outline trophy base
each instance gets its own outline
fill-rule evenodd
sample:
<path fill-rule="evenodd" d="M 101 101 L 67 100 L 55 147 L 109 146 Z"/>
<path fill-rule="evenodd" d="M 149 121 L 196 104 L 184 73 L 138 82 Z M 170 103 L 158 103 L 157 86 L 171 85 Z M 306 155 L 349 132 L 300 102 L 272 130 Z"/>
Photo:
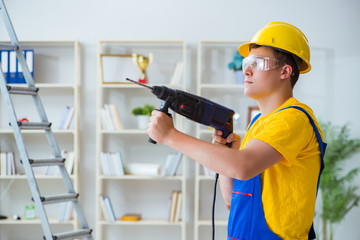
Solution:
<path fill-rule="evenodd" d="M 149 81 L 145 78 L 146 79 L 139 79 L 138 82 L 143 84 L 147 84 L 148 82 Z"/>

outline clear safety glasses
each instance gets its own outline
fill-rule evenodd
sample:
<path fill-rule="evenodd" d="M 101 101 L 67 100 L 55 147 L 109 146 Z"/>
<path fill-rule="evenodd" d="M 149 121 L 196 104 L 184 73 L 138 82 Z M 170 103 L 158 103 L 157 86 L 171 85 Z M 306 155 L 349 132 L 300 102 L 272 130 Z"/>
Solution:
<path fill-rule="evenodd" d="M 262 57 L 250 55 L 250 56 L 247 57 L 243 59 L 242 65 L 242 69 L 245 70 L 247 66 L 250 66 L 252 70 L 268 71 L 274 69 L 275 69 L 284 65 L 283 62 L 277 59 L 271 59 L 267 57 Z"/>

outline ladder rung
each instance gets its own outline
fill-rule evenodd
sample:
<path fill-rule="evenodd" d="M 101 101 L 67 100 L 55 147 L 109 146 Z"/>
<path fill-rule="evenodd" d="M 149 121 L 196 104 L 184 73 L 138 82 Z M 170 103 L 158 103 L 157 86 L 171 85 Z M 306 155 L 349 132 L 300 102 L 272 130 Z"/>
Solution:
<path fill-rule="evenodd" d="M 52 123 L 46 122 L 17 122 L 20 129 L 24 129 L 41 130 L 50 130 L 51 124 Z"/>
<path fill-rule="evenodd" d="M 74 231 L 61 233 L 53 235 L 53 239 L 56 240 L 68 240 L 72 239 L 81 238 L 90 237 L 92 232 L 92 229 L 79 229 L 81 230 L 76 230 Z"/>
<path fill-rule="evenodd" d="M 7 90 L 8 88 L 9 93 L 14 94 L 32 95 L 37 95 L 38 93 L 39 88 L 35 87 L 23 87 L 13 86 L 7 85 Z"/>
<path fill-rule="evenodd" d="M 29 161 L 32 167 L 50 166 L 63 166 L 65 161 L 65 158 L 54 158 L 50 159 L 29 159 Z"/>
<path fill-rule="evenodd" d="M 17 45 L 9 44 L 0 44 L 0 49 L 5 50 L 17 50 L 19 47 Z"/>
<path fill-rule="evenodd" d="M 62 202 L 67 202 L 71 201 L 74 202 L 78 200 L 78 198 L 79 194 L 75 193 L 69 193 L 71 194 L 56 195 L 52 196 L 40 197 L 43 204 L 50 204 Z"/>

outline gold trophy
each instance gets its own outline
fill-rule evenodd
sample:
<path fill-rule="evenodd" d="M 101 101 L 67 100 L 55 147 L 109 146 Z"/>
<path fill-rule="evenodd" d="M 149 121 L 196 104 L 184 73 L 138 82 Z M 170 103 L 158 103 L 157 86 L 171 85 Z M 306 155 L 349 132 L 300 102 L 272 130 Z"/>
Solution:
<path fill-rule="evenodd" d="M 148 57 L 147 57 L 143 55 L 137 54 L 133 54 L 133 59 L 134 61 L 140 69 L 141 70 L 141 74 L 139 79 L 138 82 L 145 84 L 149 83 L 148 82 L 147 73 L 146 75 L 146 70 L 151 62 L 152 62 L 153 58 L 153 54 L 151 53 L 149 53 Z"/>

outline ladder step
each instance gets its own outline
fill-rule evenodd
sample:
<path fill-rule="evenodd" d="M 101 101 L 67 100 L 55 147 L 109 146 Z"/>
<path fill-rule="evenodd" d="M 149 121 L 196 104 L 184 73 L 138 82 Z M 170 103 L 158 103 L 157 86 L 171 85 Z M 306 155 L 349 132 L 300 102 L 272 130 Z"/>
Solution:
<path fill-rule="evenodd" d="M 63 202 L 67 202 L 71 201 L 74 202 L 78 200 L 78 198 L 79 194 L 75 193 L 69 193 L 71 194 L 55 195 L 51 196 L 41 197 L 41 200 L 44 205 L 46 204 L 50 204 Z"/>
<path fill-rule="evenodd" d="M 7 90 L 8 88 L 9 93 L 14 94 L 32 95 L 34 96 L 38 95 L 38 92 L 39 88 L 35 87 L 23 87 L 13 86 L 7 85 Z"/>
<path fill-rule="evenodd" d="M 9 50 L 17 50 L 19 47 L 17 45 L 9 44 L 0 44 L 0 49 Z"/>
<path fill-rule="evenodd" d="M 79 238 L 91 237 L 92 229 L 79 229 L 81 230 L 76 230 L 74 231 L 61 233 L 53 235 L 53 239 L 56 240 L 67 240 Z"/>
<path fill-rule="evenodd" d="M 29 161 L 32 167 L 50 166 L 63 166 L 65 161 L 65 158 L 54 158 L 50 159 L 29 159 Z M 22 160 L 21 161 L 22 163 Z"/>
<path fill-rule="evenodd" d="M 22 129 L 40 130 L 50 130 L 51 124 L 52 123 L 46 122 L 17 122 L 17 123 L 21 130 Z M 10 124 L 11 126 L 11 123 Z"/>

